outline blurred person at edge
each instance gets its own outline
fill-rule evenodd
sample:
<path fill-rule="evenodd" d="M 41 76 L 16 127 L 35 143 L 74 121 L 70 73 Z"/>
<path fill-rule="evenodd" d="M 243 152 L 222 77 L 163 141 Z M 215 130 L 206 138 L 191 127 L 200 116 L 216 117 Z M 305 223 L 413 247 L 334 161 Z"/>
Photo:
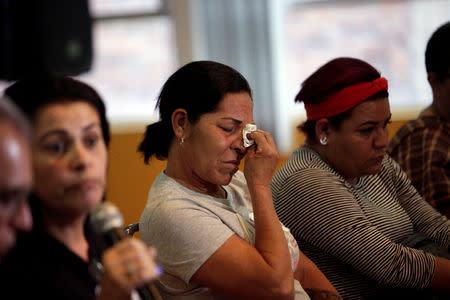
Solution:
<path fill-rule="evenodd" d="M 93 88 L 82 82 L 68 77 L 48 76 L 21 80 L 14 83 L 5 90 L 5 94 L 22 110 L 32 123 L 34 132 L 32 155 L 35 181 L 29 203 L 31 208 L 34 224 L 32 232 L 19 237 L 17 247 L 6 257 L 0 269 L 2 288 L 2 298 L 5 293 L 13 299 L 30 299 L 34 297 L 49 299 L 131 299 L 135 288 L 147 283 L 157 277 L 157 267 L 154 261 L 155 249 L 149 248 L 138 239 L 126 238 L 108 249 L 103 239 L 93 231 L 89 218 L 89 214 L 93 208 L 102 202 L 105 192 L 107 161 L 107 147 L 111 138 L 103 101 Z"/>
<path fill-rule="evenodd" d="M 388 143 L 388 124 L 391 118 L 387 82 L 374 67 L 366 62 L 356 58 L 340 57 L 327 62 L 305 80 L 295 100 L 304 103 L 308 120 L 299 127 L 306 134 L 306 140 L 277 172 L 272 181 L 274 204 L 281 221 L 291 229 L 301 248 L 328 278 L 344 299 L 359 299 L 389 297 L 405 299 L 420 297 L 424 299 L 433 292 L 428 289 L 444 290 L 444 298 L 449 298 L 450 266 L 448 248 L 450 244 L 450 221 L 435 210 L 418 194 L 405 173 L 395 161 L 386 154 Z M 426 251 L 415 249 L 426 245 Z"/>
<path fill-rule="evenodd" d="M 30 231 L 32 224 L 32 219 L 30 209 L 28 203 L 28 197 L 32 187 L 31 139 L 31 129 L 26 118 L 21 113 L 5 96 L 0 99 L 0 164 L 1 168 L 0 177 L 0 264 L 4 256 L 15 246 L 16 240 L 17 232 L 22 231 Z"/>
<path fill-rule="evenodd" d="M 398 130 L 389 145 L 388 152 L 400 165 L 406 173 L 419 193 L 434 207 L 448 218 L 450 217 L 450 21 L 439 27 L 432 35 L 428 41 L 425 53 L 425 64 L 429 82 L 433 96 L 433 100 L 430 106 L 424 109 L 415 120 L 410 120 Z"/>
<path fill-rule="evenodd" d="M 149 193 L 147 204 L 140 218 L 140 235 L 143 241 L 158 248 L 158 261 L 165 271 L 156 283 L 165 299 L 295 299 L 310 299 L 304 291 L 311 292 L 313 287 L 321 291 L 321 295 L 332 295 L 335 299 L 339 298 L 335 289 L 311 261 L 299 252 L 297 244 L 287 228 L 283 228 L 275 213 L 270 188 L 270 182 L 278 161 L 278 153 L 272 136 L 267 132 L 257 130 L 247 134 L 244 130 L 248 124 L 253 124 L 253 103 L 248 82 L 240 73 L 228 66 L 213 61 L 196 61 L 185 65 L 171 75 L 162 88 L 157 104 L 161 121 L 148 125 L 144 138 L 139 148 L 146 163 L 153 156 L 159 159 L 167 159 L 166 169 L 155 179 Z M 254 141 L 254 145 L 246 148 L 243 134 Z M 244 172 L 239 171 L 240 161 L 245 158 Z"/>

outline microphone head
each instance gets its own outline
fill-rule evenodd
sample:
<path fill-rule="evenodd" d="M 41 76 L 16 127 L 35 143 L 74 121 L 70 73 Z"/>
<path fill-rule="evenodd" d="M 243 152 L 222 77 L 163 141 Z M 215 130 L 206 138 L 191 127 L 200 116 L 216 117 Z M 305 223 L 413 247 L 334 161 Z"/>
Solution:
<path fill-rule="evenodd" d="M 94 208 L 91 212 L 90 221 L 92 226 L 97 233 L 104 233 L 114 228 L 121 228 L 123 225 L 123 219 L 121 214 L 119 210 L 116 206 L 111 203 L 107 202 L 103 202 Z"/>

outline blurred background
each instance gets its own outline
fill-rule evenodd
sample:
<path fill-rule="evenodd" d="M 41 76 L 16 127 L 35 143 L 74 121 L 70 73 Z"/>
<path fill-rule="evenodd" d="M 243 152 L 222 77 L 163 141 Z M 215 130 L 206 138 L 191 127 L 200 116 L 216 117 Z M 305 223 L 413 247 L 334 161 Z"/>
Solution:
<path fill-rule="evenodd" d="M 179 67 L 192 60 L 214 60 L 233 66 L 248 79 L 254 92 L 255 120 L 258 127 L 273 133 L 283 161 L 301 140 L 295 128 L 305 117 L 303 105 L 295 104 L 293 100 L 303 81 L 314 71 L 330 59 L 340 56 L 350 56 L 363 59 L 374 65 L 389 81 L 390 102 L 394 120 L 399 124 L 416 116 L 419 111 L 431 102 L 431 91 L 427 82 L 424 61 L 424 53 L 427 40 L 437 27 L 450 19 L 450 0 L 250 0 L 89 0 L 88 4 L 92 25 L 92 63 L 89 70 L 75 76 L 95 87 L 106 101 L 108 114 L 113 130 L 110 161 L 108 192 L 114 200 L 134 211 L 124 215 L 128 223 L 138 218 L 145 202 L 147 192 L 154 177 L 163 167 L 163 163 L 153 160 L 150 167 L 145 167 L 135 150 L 147 124 L 158 120 L 155 103 L 162 84 Z M 10 82 L 1 80 L 0 90 L 4 89 Z"/>

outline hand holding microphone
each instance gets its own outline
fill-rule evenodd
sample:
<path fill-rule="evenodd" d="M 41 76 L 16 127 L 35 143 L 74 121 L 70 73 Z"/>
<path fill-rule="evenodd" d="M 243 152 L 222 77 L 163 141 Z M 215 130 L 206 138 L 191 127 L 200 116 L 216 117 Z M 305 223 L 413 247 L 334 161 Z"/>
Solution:
<path fill-rule="evenodd" d="M 105 237 L 105 241 L 109 247 L 103 254 L 102 261 L 104 272 L 101 282 L 101 290 L 99 296 L 100 299 L 129 299 L 132 289 L 137 290 L 143 300 L 154 299 L 149 290 L 147 284 L 158 276 L 161 272 L 159 268 L 154 261 L 156 254 L 156 250 L 151 247 L 147 247 L 141 240 L 125 237 L 122 227 L 123 223 L 122 217 L 118 209 L 110 203 L 104 202 L 95 208 L 91 214 L 91 223 L 95 231 L 101 234 Z"/>

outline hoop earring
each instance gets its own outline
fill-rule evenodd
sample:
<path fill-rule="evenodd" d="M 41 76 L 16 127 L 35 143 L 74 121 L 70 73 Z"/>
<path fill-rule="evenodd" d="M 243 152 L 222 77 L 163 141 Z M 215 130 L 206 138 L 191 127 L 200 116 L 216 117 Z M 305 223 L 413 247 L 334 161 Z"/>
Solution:
<path fill-rule="evenodd" d="M 327 145 L 328 141 L 327 136 L 324 136 L 319 139 L 321 145 Z"/>
<path fill-rule="evenodd" d="M 184 143 L 184 137 L 182 137 L 179 143 L 179 144 L 181 147 Z"/>

